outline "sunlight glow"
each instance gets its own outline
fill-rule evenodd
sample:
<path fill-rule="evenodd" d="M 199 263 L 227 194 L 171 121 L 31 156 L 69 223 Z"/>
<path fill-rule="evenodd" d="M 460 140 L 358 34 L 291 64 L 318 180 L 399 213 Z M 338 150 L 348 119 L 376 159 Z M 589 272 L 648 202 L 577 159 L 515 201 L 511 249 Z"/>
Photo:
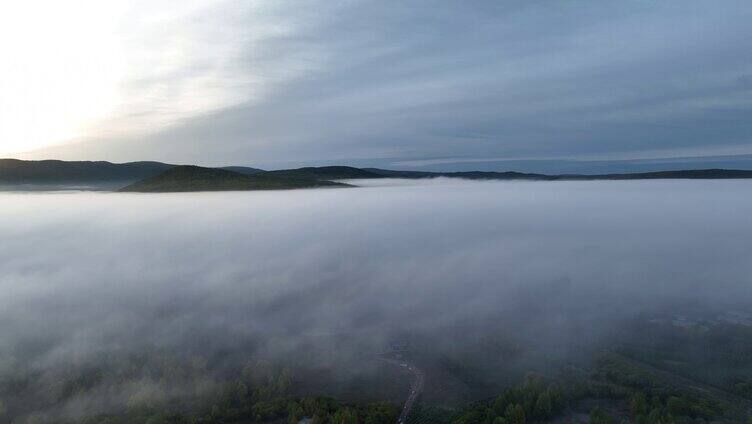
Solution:
<path fill-rule="evenodd" d="M 107 114 L 118 102 L 118 85 L 124 72 L 118 38 L 115 33 L 119 18 L 124 10 L 123 4 L 115 1 L 79 0 L 62 2 L 54 0 L 27 0 L 16 2 L 4 2 L 0 8 L 0 119 L 0 156 L 7 156 L 55 144 L 85 133 L 88 125 Z"/>

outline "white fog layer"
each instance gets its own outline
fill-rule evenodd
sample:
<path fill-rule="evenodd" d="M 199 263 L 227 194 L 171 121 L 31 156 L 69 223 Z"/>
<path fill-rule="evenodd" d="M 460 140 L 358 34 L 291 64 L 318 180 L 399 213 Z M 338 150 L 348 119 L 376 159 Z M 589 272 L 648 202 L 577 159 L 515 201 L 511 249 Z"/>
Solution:
<path fill-rule="evenodd" d="M 40 331 L 65 336 L 59 354 L 83 348 L 88 344 L 142 330 L 177 337 L 197 325 L 227 325 L 235 331 L 283 331 L 290 335 L 351 330 L 368 314 L 367 326 L 426 326 L 465 315 L 488 313 L 511 306 L 512 296 L 529 287 L 543 286 L 555 291 L 564 283 L 570 295 L 555 301 L 580 302 L 604 301 L 624 295 L 635 295 L 644 303 L 617 306 L 639 309 L 665 297 L 707 297 L 718 302 L 752 296 L 748 286 L 752 273 L 752 199 L 747 181 L 555 182 L 465 182 L 414 184 L 406 186 L 326 190 L 155 195 L 77 193 L 57 194 L 3 194 L 0 227 L 4 240 L 0 247 L 3 345 L 15 343 L 13 329 L 28 337 Z M 165 319 L 154 324 L 148 319 L 153 313 Z"/>
<path fill-rule="evenodd" d="M 342 189 L 152 195 L 105 193 L 13 193 L 0 195 L 0 270 L 0 345 L 3 373 L 19 364 L 42 371 L 100 354 L 146 345 L 211 350 L 251 340 L 238 355 L 266 353 L 272 356 L 305 352 L 319 339 L 344 334 L 375 352 L 399 333 L 434 337 L 437 345 L 450 343 L 452 335 L 442 330 L 463 323 L 497 323 L 519 338 L 537 338 L 572 355 L 602 337 L 618 319 L 690 306 L 701 300 L 705 308 L 742 306 L 752 300 L 752 199 L 749 181 L 468 182 L 435 180 Z M 348 355 L 341 349 L 330 355 Z"/>

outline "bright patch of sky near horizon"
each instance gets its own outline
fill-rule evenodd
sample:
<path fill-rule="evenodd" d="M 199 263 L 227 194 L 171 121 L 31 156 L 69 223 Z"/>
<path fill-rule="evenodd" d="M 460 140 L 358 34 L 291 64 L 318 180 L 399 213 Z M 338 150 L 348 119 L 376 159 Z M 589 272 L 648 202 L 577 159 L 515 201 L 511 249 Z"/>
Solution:
<path fill-rule="evenodd" d="M 14 155 L 85 137 L 135 136 L 157 130 L 184 118 L 234 104 L 250 96 L 234 92 L 230 83 L 245 79 L 224 68 L 225 57 L 232 58 L 236 45 L 223 38 L 234 36 L 231 27 L 211 26 L 201 28 L 203 22 L 212 20 L 202 15 L 211 7 L 224 2 L 213 0 L 170 1 L 84 0 L 61 2 L 54 0 L 32 0 L 21 2 L 7 2 L 0 6 L 0 89 L 3 94 L 0 98 L 0 155 Z M 204 71 L 197 75 L 185 74 L 187 68 L 202 67 Z"/>
<path fill-rule="evenodd" d="M 0 154 L 10 154 L 42 147 L 74 137 L 91 121 L 106 116 L 120 100 L 116 85 L 125 71 L 120 52 L 122 48 L 114 32 L 119 16 L 123 10 L 122 4 L 93 1 L 60 2 L 31 0 L 23 2 L 4 2 L 0 9 L 0 50 L 2 54 L 0 65 L 0 115 L 3 119 L 0 128 Z"/>
<path fill-rule="evenodd" d="M 470 6 L 454 2 L 350 0 L 315 1 L 165 0 L 60 1 L 55 0 L 3 1 L 0 16 L 0 155 L 37 159 L 159 160 L 179 163 L 267 165 L 287 161 L 302 163 L 380 159 L 409 164 L 530 158 L 624 159 L 752 153 L 752 39 L 748 23 L 752 16 L 750 2 L 737 0 L 649 2 L 634 0 L 610 4 L 592 0 L 576 2 L 479 1 Z"/>

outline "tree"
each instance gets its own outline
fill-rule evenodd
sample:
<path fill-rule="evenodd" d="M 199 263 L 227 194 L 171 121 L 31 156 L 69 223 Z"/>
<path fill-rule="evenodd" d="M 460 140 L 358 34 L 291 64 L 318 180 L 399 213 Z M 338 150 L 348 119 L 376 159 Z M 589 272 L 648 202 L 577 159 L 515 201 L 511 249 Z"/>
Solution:
<path fill-rule="evenodd" d="M 667 400 L 667 406 L 671 414 L 676 415 L 691 415 L 692 409 L 692 405 L 687 399 L 674 396 L 670 396 Z"/>
<path fill-rule="evenodd" d="M 161 413 L 149 418 L 146 422 L 146 424 L 188 424 L 188 419 L 179 414 L 173 414 Z"/>
<path fill-rule="evenodd" d="M 543 419 L 547 418 L 551 415 L 552 411 L 552 403 L 551 396 L 547 390 L 539 395 L 535 405 L 535 414 L 536 418 Z"/>
<path fill-rule="evenodd" d="M 633 417 L 641 416 L 647 414 L 648 410 L 648 402 L 646 397 L 643 392 L 638 392 L 630 399 L 630 410 Z"/>
<path fill-rule="evenodd" d="M 508 424 L 526 424 L 526 420 L 525 411 L 521 404 L 516 404 L 514 405 L 509 405 L 507 409 L 505 414 L 505 418 Z"/>
<path fill-rule="evenodd" d="M 395 422 L 397 417 L 399 414 L 399 409 L 393 405 L 385 403 L 382 403 L 369 406 L 365 420 L 365 424 L 391 424 Z"/>
<path fill-rule="evenodd" d="M 235 393 L 236 398 L 240 403 L 244 402 L 247 398 L 249 394 L 249 390 L 247 386 L 244 382 L 240 381 L 239 380 L 236 384 Z"/>
<path fill-rule="evenodd" d="M 611 417 L 606 414 L 600 407 L 596 407 L 591 410 L 590 415 L 590 424 L 615 424 L 615 420 Z"/>
<path fill-rule="evenodd" d="M 332 419 L 332 424 L 358 424 L 358 421 L 356 412 L 350 408 L 344 408 L 338 410 L 334 415 Z"/>
<path fill-rule="evenodd" d="M 506 396 L 500 395 L 495 400 L 492 406 L 497 415 L 503 415 L 509 403 L 509 399 Z"/>
<path fill-rule="evenodd" d="M 288 405 L 288 422 L 291 424 L 296 424 L 303 418 L 304 412 L 302 407 L 296 402 L 290 402 Z"/>
<path fill-rule="evenodd" d="M 288 368 L 284 368 L 278 376 L 276 381 L 275 388 L 279 395 L 284 395 L 289 389 L 292 384 L 292 372 Z"/>

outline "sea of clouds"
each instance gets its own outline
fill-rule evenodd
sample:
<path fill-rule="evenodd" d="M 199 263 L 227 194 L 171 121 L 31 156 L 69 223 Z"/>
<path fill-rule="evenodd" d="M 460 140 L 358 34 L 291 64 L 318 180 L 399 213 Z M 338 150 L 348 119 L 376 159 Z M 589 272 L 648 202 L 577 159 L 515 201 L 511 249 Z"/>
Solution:
<path fill-rule="evenodd" d="M 214 342 L 201 348 L 232 348 L 234 340 L 258 340 L 253 349 L 271 356 L 290 354 L 318 337 L 363 335 L 363 342 L 376 352 L 400 333 L 435 335 L 458 323 L 483 323 L 505 314 L 519 317 L 518 331 L 579 346 L 609 333 L 612 323 L 642 314 L 663 313 L 688 305 L 719 309 L 746 307 L 752 300 L 752 199 L 749 181 L 685 181 L 477 182 L 441 179 L 421 181 L 370 181 L 357 188 L 283 191 L 174 194 L 77 193 L 0 193 L 0 350 L 3 367 L 27 366 L 41 371 L 127 347 L 152 346 L 181 347 L 203 339 Z"/>

